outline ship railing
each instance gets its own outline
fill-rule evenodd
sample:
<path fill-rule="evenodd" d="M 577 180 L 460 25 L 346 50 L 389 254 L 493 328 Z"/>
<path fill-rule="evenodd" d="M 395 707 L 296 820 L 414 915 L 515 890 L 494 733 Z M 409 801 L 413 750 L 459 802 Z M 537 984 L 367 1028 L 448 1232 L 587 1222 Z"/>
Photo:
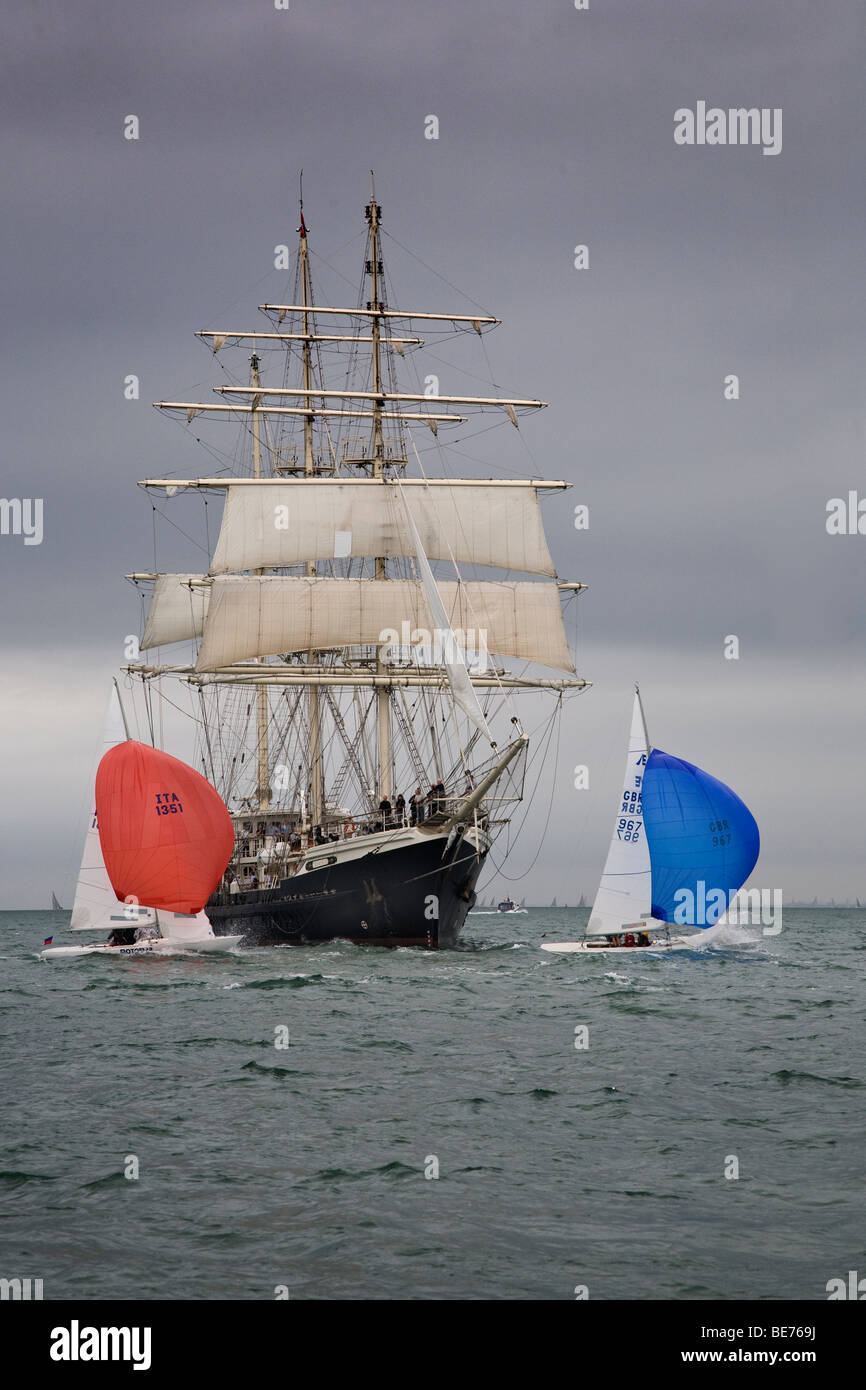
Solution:
<path fill-rule="evenodd" d="M 440 795 L 424 798 L 415 812 L 408 804 L 399 811 L 378 811 L 324 821 L 318 838 L 314 827 L 304 829 L 292 823 L 271 824 L 264 835 L 240 835 L 236 842 L 235 853 L 227 871 L 222 891 L 229 891 L 232 879 L 237 879 L 240 893 L 276 886 L 280 879 L 290 875 L 311 851 L 324 850 L 329 844 L 350 842 L 360 836 L 397 831 L 420 824 L 434 826 L 443 824 L 451 818 L 465 799 L 465 793 L 460 796 Z"/>

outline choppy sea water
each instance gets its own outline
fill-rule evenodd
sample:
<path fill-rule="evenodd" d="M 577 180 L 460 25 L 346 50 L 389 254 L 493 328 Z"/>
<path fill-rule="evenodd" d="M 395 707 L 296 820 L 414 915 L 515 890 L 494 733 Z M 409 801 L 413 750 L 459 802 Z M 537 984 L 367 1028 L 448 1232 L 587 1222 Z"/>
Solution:
<path fill-rule="evenodd" d="M 219 958 L 38 961 L 44 935 L 63 941 L 66 913 L 0 913 L 4 1099 L 0 1153 L 0 1276 L 44 1279 L 44 1298 L 271 1299 L 280 1285 L 295 1299 L 572 1299 L 581 1284 L 593 1299 L 825 1299 L 828 1279 L 864 1271 L 863 1169 L 866 1078 L 862 1041 L 866 912 L 787 909 L 781 935 L 683 954 L 585 957 L 542 953 L 538 942 L 581 936 L 587 912 L 532 909 L 524 917 L 473 913 L 458 951 L 373 950 L 342 945 L 254 950 Z M 575 1048 L 575 1028 L 588 1027 L 588 1047 Z"/>

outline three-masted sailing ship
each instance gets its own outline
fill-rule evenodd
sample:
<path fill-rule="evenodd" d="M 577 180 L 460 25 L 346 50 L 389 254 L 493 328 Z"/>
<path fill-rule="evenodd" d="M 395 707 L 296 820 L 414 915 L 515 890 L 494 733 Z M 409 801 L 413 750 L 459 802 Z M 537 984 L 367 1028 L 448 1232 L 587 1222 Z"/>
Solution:
<path fill-rule="evenodd" d="M 558 580 L 541 521 L 539 494 L 566 488 L 562 480 L 456 477 L 441 435 L 480 410 L 512 423 L 545 403 L 535 399 L 440 394 L 436 377 L 400 390 L 396 363 L 413 364 L 426 339 L 486 333 L 500 321 L 483 313 L 432 313 L 392 307 L 386 291 L 381 208 L 372 189 L 366 216 L 364 268 L 356 304 L 342 308 L 315 302 L 310 243 L 302 200 L 292 303 L 261 305 L 268 327 L 201 331 L 225 377 L 212 401 L 159 401 L 157 407 L 190 425 L 201 416 L 234 424 L 239 439 L 212 476 L 146 478 L 150 496 L 225 495 L 221 527 L 207 572 L 130 574 L 149 601 L 139 660 L 124 668 L 142 685 L 152 732 L 158 693 L 170 679 L 188 686 L 196 725 L 196 764 L 224 798 L 237 831 L 233 859 L 206 910 L 215 931 L 262 944 L 341 939 L 372 944 L 449 946 L 457 940 L 491 847 L 523 795 L 529 744 L 514 699 L 529 692 L 546 701 L 544 730 L 568 693 L 581 690 L 561 609 L 584 585 Z M 177 657 L 179 643 L 192 643 L 190 661 Z M 429 453 L 438 454 L 439 472 L 422 464 Z M 241 373 L 228 364 L 233 352 L 243 357 Z M 430 446 L 420 452 L 413 430 Z"/>

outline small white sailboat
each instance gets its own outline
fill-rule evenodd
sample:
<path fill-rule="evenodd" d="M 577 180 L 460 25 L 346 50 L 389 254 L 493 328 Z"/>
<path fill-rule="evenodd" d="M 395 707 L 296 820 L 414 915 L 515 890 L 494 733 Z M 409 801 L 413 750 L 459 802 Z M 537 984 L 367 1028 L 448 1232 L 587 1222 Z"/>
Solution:
<path fill-rule="evenodd" d="M 112 957 L 171 956 L 182 954 L 208 952 L 225 952 L 239 943 L 241 937 L 216 937 L 204 912 L 193 918 L 185 918 L 182 922 L 170 920 L 176 915 L 159 910 L 159 930 L 168 934 L 148 939 L 141 938 L 127 943 L 111 944 L 104 942 L 65 946 L 45 945 L 39 956 L 44 960 L 67 960 L 93 955 L 103 955 Z M 186 930 L 186 935 L 180 935 L 179 928 Z"/>
<path fill-rule="evenodd" d="M 91 798 L 92 811 L 86 836 L 69 928 L 73 932 L 110 932 L 110 940 L 55 947 L 53 938 L 47 938 L 40 957 L 45 960 L 73 959 L 94 954 L 114 956 L 166 956 L 181 952 L 224 951 L 232 948 L 241 940 L 240 936 L 216 937 L 206 912 L 187 914 L 119 901 L 109 879 L 99 838 L 94 794 Z M 114 682 L 103 732 L 101 755 L 125 741 L 127 733 L 117 686 Z"/>
<path fill-rule="evenodd" d="M 691 764 L 650 747 L 639 690 L 636 686 L 623 786 L 606 861 L 583 941 L 541 943 L 543 950 L 560 953 L 621 951 L 633 949 L 692 950 L 717 940 L 727 926 L 724 909 L 746 881 L 759 855 L 758 827 L 747 807 L 727 786 Z M 673 922 L 697 926 L 696 932 L 670 935 Z M 682 908 L 686 902 L 698 903 L 697 917 Z"/>

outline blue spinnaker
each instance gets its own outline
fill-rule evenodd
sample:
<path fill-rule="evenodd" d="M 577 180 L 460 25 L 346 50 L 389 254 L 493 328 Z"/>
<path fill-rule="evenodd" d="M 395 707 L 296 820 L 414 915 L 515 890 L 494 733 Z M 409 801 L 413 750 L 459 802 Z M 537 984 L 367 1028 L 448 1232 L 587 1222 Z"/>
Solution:
<path fill-rule="evenodd" d="M 714 924 L 727 908 L 729 896 L 745 884 L 757 860 L 760 844 L 757 822 L 740 798 L 726 785 L 690 763 L 655 748 L 648 759 L 642 784 L 642 812 L 651 864 L 652 916 L 658 920 L 708 927 Z"/>

